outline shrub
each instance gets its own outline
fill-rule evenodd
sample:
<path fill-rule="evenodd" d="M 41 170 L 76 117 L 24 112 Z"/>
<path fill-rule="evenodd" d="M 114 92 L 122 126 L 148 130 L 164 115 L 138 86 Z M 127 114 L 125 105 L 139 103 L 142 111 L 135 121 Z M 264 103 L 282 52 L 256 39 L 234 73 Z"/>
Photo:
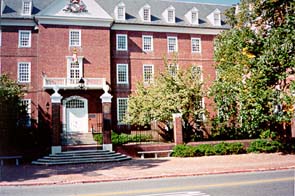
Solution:
<path fill-rule="evenodd" d="M 281 150 L 282 146 L 282 144 L 280 142 L 276 141 L 262 139 L 258 139 L 250 143 L 250 145 L 248 149 L 247 150 L 248 153 L 255 152 L 257 153 L 262 152 L 270 153 L 275 152 L 279 152 Z"/>
<path fill-rule="evenodd" d="M 195 155 L 198 156 L 203 156 L 212 154 L 213 150 L 212 145 L 208 144 L 202 144 L 195 147 Z"/>
<path fill-rule="evenodd" d="M 179 157 L 194 157 L 195 155 L 195 148 L 194 146 L 184 145 L 177 145 L 173 148 L 173 152 L 172 156 Z"/>

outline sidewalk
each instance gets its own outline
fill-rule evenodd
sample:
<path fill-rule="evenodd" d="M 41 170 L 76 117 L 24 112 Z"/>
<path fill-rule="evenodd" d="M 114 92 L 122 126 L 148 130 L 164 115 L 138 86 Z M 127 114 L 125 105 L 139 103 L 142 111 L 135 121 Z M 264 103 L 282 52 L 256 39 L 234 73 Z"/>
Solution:
<path fill-rule="evenodd" d="M 19 167 L 11 166 L 4 166 L 0 168 L 0 186 L 10 186 L 19 185 L 17 186 L 64 184 L 102 182 L 113 181 L 142 179 L 172 177 L 188 176 L 214 174 L 241 172 L 247 172 L 273 170 L 290 169 L 295 169 L 295 155 L 283 155 L 279 153 L 272 154 L 250 154 L 223 156 L 215 156 L 191 158 L 177 158 L 143 159 L 145 160 L 138 159 L 117 163 L 84 164 L 80 165 L 54 166 L 48 166 L 20 165 Z"/>

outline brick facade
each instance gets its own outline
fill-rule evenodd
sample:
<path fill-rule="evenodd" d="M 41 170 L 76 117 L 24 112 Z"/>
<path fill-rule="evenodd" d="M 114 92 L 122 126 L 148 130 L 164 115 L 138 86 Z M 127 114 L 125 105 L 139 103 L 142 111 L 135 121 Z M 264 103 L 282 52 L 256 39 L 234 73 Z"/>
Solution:
<path fill-rule="evenodd" d="M 58 109 L 51 103 L 50 95 L 54 93 L 53 88 L 44 88 L 44 78 L 69 78 L 69 68 L 68 59 L 73 57 L 75 49 L 79 58 L 83 58 L 82 78 L 102 78 L 111 87 L 110 92 L 113 96 L 111 118 L 113 129 L 126 129 L 130 127 L 122 125 L 118 126 L 117 115 L 118 109 L 117 98 L 126 98 L 135 90 L 137 82 L 143 80 L 143 64 L 153 64 L 155 75 L 164 70 L 164 56 L 171 60 L 174 54 L 167 52 L 167 36 L 177 37 L 178 49 L 177 56 L 179 68 L 186 68 L 192 65 L 201 66 L 202 76 L 206 86 L 210 86 L 215 77 L 215 72 L 213 58 L 214 49 L 213 45 L 214 37 L 226 27 L 203 28 L 198 26 L 195 28 L 191 25 L 186 26 L 187 31 L 181 26 L 164 24 L 156 26 L 142 24 L 138 27 L 132 29 L 133 22 L 131 17 L 130 27 L 118 28 L 115 19 L 110 20 L 106 14 L 102 16 L 106 19 L 90 19 L 78 14 L 71 18 L 67 16 L 59 16 L 54 19 L 43 18 L 42 14 L 25 20 L 23 26 L 19 21 L 24 20 L 21 14 L 15 16 L 18 20 L 12 21 L 16 24 L 7 22 L 0 25 L 2 36 L 2 44 L 0 48 L 0 73 L 5 73 L 17 81 L 17 62 L 31 62 L 31 82 L 23 84 L 27 91 L 24 98 L 31 99 L 31 117 L 38 123 L 44 113 L 56 121 L 56 116 L 52 117 L 53 111 Z M 78 87 L 66 88 L 61 87 L 58 91 L 64 100 L 74 96 L 85 98 L 88 102 L 88 131 L 101 132 L 103 127 L 102 105 L 100 97 L 103 93 L 102 87 L 81 89 Z M 18 48 L 19 30 L 31 30 L 31 48 Z M 117 64 L 128 64 L 128 84 L 117 84 Z M 116 51 L 116 34 L 126 34 L 128 38 L 128 51 Z M 70 30 L 79 30 L 81 34 L 81 46 L 69 47 Z M 153 52 L 144 52 L 142 48 L 142 35 L 148 35 L 153 37 Z M 201 53 L 192 53 L 191 44 L 191 38 L 199 38 L 201 42 Z M 33 0 L 39 2 L 43 7 L 44 13 L 61 14 L 60 9 L 55 12 L 46 7 L 51 3 L 39 0 Z M 102 0 L 94 1 L 101 4 L 101 8 L 107 10 L 110 18 L 113 7 L 109 8 Z M 205 98 L 205 106 L 213 115 L 212 100 Z M 65 123 L 66 119 L 65 115 L 61 109 L 60 122 Z M 150 4 L 156 6 L 155 0 L 149 0 Z M 130 1 L 126 0 L 126 6 L 131 6 Z M 209 8 L 212 10 L 216 9 L 213 5 Z M 121 23 L 128 26 L 128 21 Z M 5 12 L 1 17 L 5 20 Z M 178 2 L 181 7 L 184 3 Z M 220 10 L 226 7 L 219 6 Z M 199 5 L 189 4 L 193 7 Z M 65 4 L 63 1 L 57 4 Z M 143 27 L 148 29 L 139 30 Z M 88 7 L 90 13 L 92 8 Z M 92 15 L 99 15 L 99 12 Z M 166 27 L 166 30 L 159 30 Z M 8 12 L 8 22 L 10 16 Z"/>

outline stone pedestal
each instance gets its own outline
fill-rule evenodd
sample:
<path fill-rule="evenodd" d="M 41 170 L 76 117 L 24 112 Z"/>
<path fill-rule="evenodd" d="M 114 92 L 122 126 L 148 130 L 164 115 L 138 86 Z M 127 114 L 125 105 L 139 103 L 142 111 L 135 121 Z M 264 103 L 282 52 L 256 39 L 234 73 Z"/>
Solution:
<path fill-rule="evenodd" d="M 103 150 L 107 150 L 111 151 L 113 150 L 112 146 L 111 133 L 112 126 L 111 125 L 111 103 L 112 95 L 108 93 L 109 89 L 109 88 L 106 84 L 103 89 L 104 89 L 104 94 L 100 97 L 102 101 L 103 123 Z"/>
<path fill-rule="evenodd" d="M 60 109 L 62 96 L 58 93 L 59 88 L 54 88 L 55 93 L 51 95 L 52 113 L 52 117 L 51 142 L 52 147 L 51 149 L 53 154 L 60 152 L 61 152 L 61 140 L 60 136 L 61 130 Z"/>
<path fill-rule="evenodd" d="M 181 144 L 183 144 L 183 137 L 182 120 L 182 114 L 178 113 L 177 114 L 173 114 L 173 119 L 174 135 L 174 141 L 176 145 Z"/>

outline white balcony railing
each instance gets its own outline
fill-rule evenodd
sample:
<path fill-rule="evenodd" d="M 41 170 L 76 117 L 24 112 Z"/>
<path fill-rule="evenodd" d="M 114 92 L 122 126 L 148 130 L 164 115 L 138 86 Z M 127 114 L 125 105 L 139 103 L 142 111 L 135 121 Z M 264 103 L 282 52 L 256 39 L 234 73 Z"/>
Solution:
<path fill-rule="evenodd" d="M 52 89 L 55 87 L 57 87 L 61 89 L 80 89 L 79 84 L 79 80 L 81 79 L 77 79 L 59 78 L 52 78 L 44 77 L 43 80 L 43 88 L 46 89 Z M 103 87 L 106 83 L 106 79 L 104 78 L 83 78 L 84 82 L 84 88 L 87 89 L 102 89 Z"/>

